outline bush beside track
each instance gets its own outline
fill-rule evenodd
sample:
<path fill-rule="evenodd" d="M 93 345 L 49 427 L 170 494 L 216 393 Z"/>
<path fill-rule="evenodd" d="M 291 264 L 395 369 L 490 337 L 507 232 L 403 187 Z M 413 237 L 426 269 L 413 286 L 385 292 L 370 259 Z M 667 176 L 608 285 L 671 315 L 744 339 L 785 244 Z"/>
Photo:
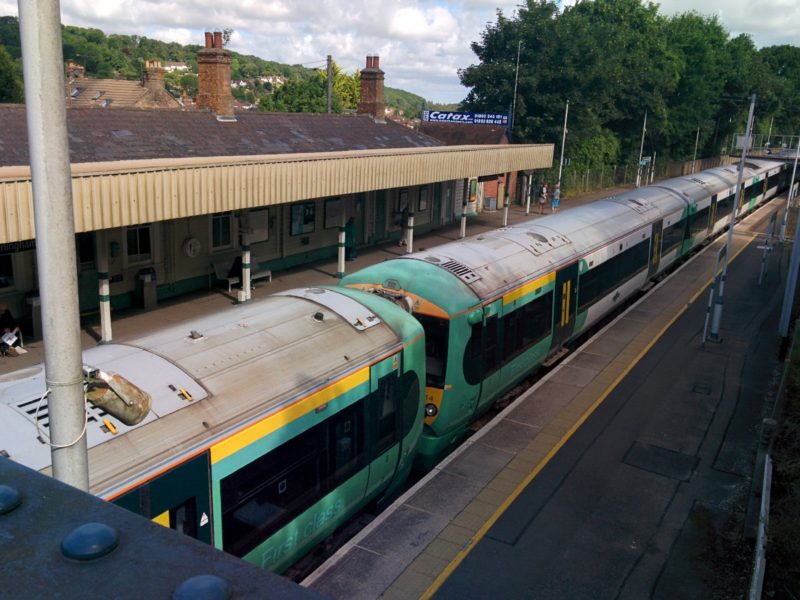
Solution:
<path fill-rule="evenodd" d="M 800 328 L 796 326 L 794 340 L 789 359 L 786 383 L 782 399 L 783 415 L 773 446 L 772 454 L 774 466 L 766 560 L 766 573 L 763 598 L 792 599 L 800 598 Z"/>

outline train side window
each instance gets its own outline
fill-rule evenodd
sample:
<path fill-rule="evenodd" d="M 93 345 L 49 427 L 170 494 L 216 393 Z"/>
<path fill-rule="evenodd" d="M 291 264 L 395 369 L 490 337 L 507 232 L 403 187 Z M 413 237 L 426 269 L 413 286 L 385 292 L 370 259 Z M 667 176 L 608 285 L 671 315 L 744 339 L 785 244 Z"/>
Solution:
<path fill-rule="evenodd" d="M 499 336 L 498 317 L 495 315 L 486 319 L 484 330 L 484 342 L 483 357 L 484 377 L 493 373 L 499 366 Z"/>
<path fill-rule="evenodd" d="M 449 321 L 416 313 L 415 316 L 422 326 L 425 332 L 427 386 L 443 388 L 445 383 L 449 329 Z"/>
<path fill-rule="evenodd" d="M 475 323 L 471 329 L 471 334 L 465 348 L 465 352 L 463 362 L 463 370 L 465 381 L 470 385 L 478 385 L 482 379 L 483 365 L 481 362 L 483 341 L 483 323 Z"/>
<path fill-rule="evenodd" d="M 223 529 L 223 550 L 237 556 L 243 556 L 351 475 L 364 464 L 363 441 L 363 402 L 359 402 L 283 444 L 221 480 L 221 498 Z"/>
<path fill-rule="evenodd" d="M 175 530 L 191 537 L 197 538 L 197 525 L 198 521 L 197 516 L 197 505 L 196 498 L 192 497 L 178 506 L 170 509 L 170 527 Z"/>
<path fill-rule="evenodd" d="M 551 333 L 552 325 L 552 314 L 553 292 L 549 292 L 530 302 L 523 307 L 523 327 L 521 327 L 523 334 L 522 342 L 523 348 L 527 348 L 540 341 Z"/>
<path fill-rule="evenodd" d="M 706 230 L 709 224 L 710 208 L 710 204 L 709 206 L 697 212 L 689 218 L 692 220 L 690 222 L 691 234 L 694 235 Z"/>
<path fill-rule="evenodd" d="M 423 403 L 420 394 L 420 380 L 416 372 L 410 371 L 402 374 L 398 382 L 398 397 L 400 398 L 401 422 L 401 426 L 400 437 L 403 438 L 410 433 L 416 421 L 418 413 L 422 408 Z"/>
<path fill-rule="evenodd" d="M 612 290 L 646 268 L 648 263 L 649 249 L 649 241 L 645 240 L 581 275 L 579 279 L 579 311 L 585 310 Z"/>
<path fill-rule="evenodd" d="M 662 253 L 668 252 L 682 243 L 685 237 L 686 227 L 686 220 L 679 220 L 679 221 L 664 229 L 662 236 L 662 245 L 661 249 Z"/>
<path fill-rule="evenodd" d="M 377 390 L 372 394 L 371 399 L 375 411 L 378 430 L 375 452 L 375 456 L 380 455 L 391 447 L 397 440 L 398 418 L 398 398 L 395 393 L 397 375 L 393 372 L 379 379 Z"/>
<path fill-rule="evenodd" d="M 525 304 L 502 318 L 502 323 L 504 346 L 503 361 L 507 362 L 545 337 L 550 333 L 552 326 L 552 291 Z"/>

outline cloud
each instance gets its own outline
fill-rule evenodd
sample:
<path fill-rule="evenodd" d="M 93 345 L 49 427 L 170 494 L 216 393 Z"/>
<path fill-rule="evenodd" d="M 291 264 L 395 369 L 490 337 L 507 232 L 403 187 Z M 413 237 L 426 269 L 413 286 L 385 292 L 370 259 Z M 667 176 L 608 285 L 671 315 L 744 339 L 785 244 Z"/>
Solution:
<path fill-rule="evenodd" d="M 328 53 L 348 72 L 364 67 L 367 54 L 380 54 L 387 85 L 408 90 L 434 101 L 458 102 L 465 96 L 466 90 L 458 83 L 457 70 L 478 62 L 469 45 L 479 39 L 487 24 L 495 21 L 498 8 L 509 18 L 516 12 L 521 0 L 400 0 L 390 3 L 360 0 L 239 0 L 235 3 L 222 3 L 217 0 L 61 0 L 62 20 L 65 24 L 98 28 L 107 33 L 137 34 L 165 41 L 202 44 L 204 30 L 234 28 L 230 48 L 235 51 L 289 64 L 322 65 Z M 706 0 L 700 12 L 709 15 L 718 14 L 723 25 L 733 34 L 748 32 L 758 46 L 797 42 L 800 37 L 800 3 L 796 0 Z M 660 0 L 661 14 L 685 13 L 698 6 L 695 0 Z M 16 0 L 0 0 L 0 15 L 17 15 Z M 562 5 L 575 1 L 563 0 Z"/>

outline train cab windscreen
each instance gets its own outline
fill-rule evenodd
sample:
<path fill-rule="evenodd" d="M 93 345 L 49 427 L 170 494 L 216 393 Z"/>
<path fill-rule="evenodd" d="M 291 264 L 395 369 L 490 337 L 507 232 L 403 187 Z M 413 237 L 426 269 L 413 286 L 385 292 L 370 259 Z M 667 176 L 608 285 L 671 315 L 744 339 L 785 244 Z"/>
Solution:
<path fill-rule="evenodd" d="M 415 318 L 419 321 L 425 331 L 426 361 L 427 380 L 425 386 L 443 388 L 445 383 L 449 329 L 449 321 L 438 318 L 420 314 L 414 314 Z"/>

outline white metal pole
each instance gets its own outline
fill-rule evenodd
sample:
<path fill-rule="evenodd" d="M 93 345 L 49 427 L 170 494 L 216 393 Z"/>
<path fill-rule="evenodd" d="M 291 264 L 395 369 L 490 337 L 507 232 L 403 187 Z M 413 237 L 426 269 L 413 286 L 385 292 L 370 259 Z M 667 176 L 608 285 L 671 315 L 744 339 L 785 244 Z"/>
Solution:
<path fill-rule="evenodd" d="M 567 132 L 567 125 L 569 106 L 569 100 L 566 101 L 564 123 L 562 135 L 561 153 L 559 165 L 559 169 L 557 185 L 559 190 L 561 185 L 564 158 L 565 146 L 565 139 Z"/>
<path fill-rule="evenodd" d="M 111 308 L 110 295 L 109 262 L 109 254 L 107 232 L 105 230 L 96 232 L 96 254 L 97 258 L 99 305 L 100 311 L 101 339 L 100 344 L 110 343 L 112 339 Z"/>
<path fill-rule="evenodd" d="M 413 245 L 414 223 L 414 213 L 409 211 L 408 216 L 406 230 L 406 248 L 405 253 L 409 254 L 413 252 Z"/>
<path fill-rule="evenodd" d="M 646 129 L 647 108 L 645 112 L 644 118 L 641 141 L 639 158 L 637 170 L 636 185 L 635 187 L 640 187 L 641 181 L 642 161 L 643 151 L 643 147 Z"/>
<path fill-rule="evenodd" d="M 345 215 L 342 213 L 341 223 L 339 227 L 338 238 L 337 269 L 337 277 L 342 279 L 345 275 L 346 243 L 346 234 Z"/>
<path fill-rule="evenodd" d="M 652 184 L 654 180 L 655 172 L 655 166 L 657 154 L 654 150 L 653 155 L 650 171 L 650 179 L 649 183 Z"/>
<path fill-rule="evenodd" d="M 80 331 L 74 220 L 65 100 L 60 5 L 57 0 L 19 0 L 18 5 L 25 88 L 27 124 L 37 248 L 37 261 L 42 312 L 46 385 L 50 391 L 48 399 L 49 424 L 53 474 L 56 479 L 88 492 L 89 485 Z"/>
<path fill-rule="evenodd" d="M 782 244 L 785 240 L 785 237 L 788 220 L 788 214 L 794 198 L 795 182 L 795 177 L 797 168 L 798 158 L 800 155 L 800 136 L 798 139 L 798 146 L 796 152 L 789 190 L 787 197 L 787 204 L 783 216 L 780 234 L 780 240 Z"/>
<path fill-rule="evenodd" d="M 462 210 L 460 224 L 460 234 L 459 236 L 462 240 L 466 235 L 466 229 L 467 211 L 469 192 L 469 178 L 464 179 L 463 193 L 462 206 Z"/>
<path fill-rule="evenodd" d="M 518 51 L 516 63 L 515 78 L 514 89 L 512 103 L 512 111 L 510 128 L 513 132 L 513 128 L 515 119 L 515 112 L 517 91 L 518 77 L 521 48 L 522 40 L 518 40 Z"/>
<path fill-rule="evenodd" d="M 242 296 L 245 302 L 252 299 L 252 290 L 251 277 L 252 273 L 251 258 L 251 251 L 249 243 L 243 243 L 242 248 Z"/>
<path fill-rule="evenodd" d="M 696 161 L 699 139 L 700 127 L 698 127 L 696 135 L 696 140 L 694 150 L 692 168 L 692 175 L 695 171 L 696 167 Z"/>
<path fill-rule="evenodd" d="M 770 122 L 767 139 L 767 147 L 769 147 L 770 143 L 771 135 L 774 119 L 774 117 L 772 117 L 770 121 Z"/>
<path fill-rule="evenodd" d="M 711 332 L 708 338 L 714 341 L 720 341 L 719 334 L 719 330 L 722 314 L 724 290 L 729 259 L 731 255 L 733 234 L 734 226 L 740 198 L 744 167 L 751 133 L 756 96 L 754 93 L 751 98 L 751 103 L 747 123 L 744 145 L 738 171 L 736 188 L 730 215 L 730 220 L 726 243 L 726 254 L 724 259 L 722 275 L 720 279 L 719 294 L 714 309 Z"/>

